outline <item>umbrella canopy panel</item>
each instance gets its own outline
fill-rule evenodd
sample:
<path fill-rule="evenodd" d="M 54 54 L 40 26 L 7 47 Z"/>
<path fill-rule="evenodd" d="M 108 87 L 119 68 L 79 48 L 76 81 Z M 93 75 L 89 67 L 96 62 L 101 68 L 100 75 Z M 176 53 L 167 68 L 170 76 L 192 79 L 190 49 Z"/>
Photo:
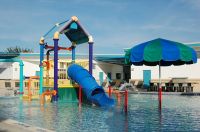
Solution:
<path fill-rule="evenodd" d="M 197 54 L 194 50 L 194 49 L 181 43 L 176 42 L 159 38 L 154 40 L 153 40 L 137 45 L 134 47 L 126 51 L 125 58 L 125 60 L 126 64 L 143 65 L 153 66 L 158 65 L 160 64 L 161 66 L 178 65 L 188 64 L 192 64 L 197 62 Z"/>

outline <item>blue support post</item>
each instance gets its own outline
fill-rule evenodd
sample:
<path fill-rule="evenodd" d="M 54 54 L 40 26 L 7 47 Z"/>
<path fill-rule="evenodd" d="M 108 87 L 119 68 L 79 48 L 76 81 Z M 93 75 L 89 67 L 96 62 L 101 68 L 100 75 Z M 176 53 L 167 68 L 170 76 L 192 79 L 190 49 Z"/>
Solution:
<path fill-rule="evenodd" d="M 54 43 L 54 89 L 57 93 L 54 97 L 54 101 L 57 101 L 58 99 L 58 48 L 59 34 L 57 31 L 54 35 L 54 39 L 53 37 Z"/>
<path fill-rule="evenodd" d="M 89 72 L 92 76 L 93 62 L 93 42 L 94 44 L 92 36 L 89 36 L 89 43 L 88 41 L 89 47 Z"/>
<path fill-rule="evenodd" d="M 41 95 L 43 92 L 43 68 L 44 70 L 43 66 L 44 54 L 44 38 L 41 38 L 40 41 L 40 65 L 39 63 L 40 69 L 40 83 L 39 81 L 40 89 L 39 94 Z"/>

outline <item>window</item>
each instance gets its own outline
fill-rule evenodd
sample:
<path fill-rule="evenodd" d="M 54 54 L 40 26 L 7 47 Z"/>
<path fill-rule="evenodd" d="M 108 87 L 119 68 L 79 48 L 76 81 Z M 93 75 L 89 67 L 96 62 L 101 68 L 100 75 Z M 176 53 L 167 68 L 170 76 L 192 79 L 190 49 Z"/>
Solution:
<path fill-rule="evenodd" d="M 107 74 L 108 79 L 111 80 L 112 78 L 112 74 L 113 73 L 109 72 Z"/>
<path fill-rule="evenodd" d="M 25 82 L 25 87 L 28 87 L 28 82 Z"/>
<path fill-rule="evenodd" d="M 58 79 L 66 79 L 66 69 L 58 69 Z"/>
<path fill-rule="evenodd" d="M 11 82 L 5 82 L 5 87 L 11 87 Z"/>
<path fill-rule="evenodd" d="M 34 82 L 34 87 L 38 87 L 38 82 Z"/>
<path fill-rule="evenodd" d="M 15 82 L 15 87 L 19 87 L 19 82 Z"/>
<path fill-rule="evenodd" d="M 121 79 L 121 73 L 116 73 L 116 79 Z"/>
<path fill-rule="evenodd" d="M 18 71 L 18 68 L 15 68 L 15 71 Z"/>
<path fill-rule="evenodd" d="M 5 68 L 0 68 L 0 73 L 1 73 L 7 69 Z"/>
<path fill-rule="evenodd" d="M 64 62 L 60 62 L 60 68 L 64 68 Z"/>
<path fill-rule="evenodd" d="M 70 63 L 72 62 L 67 62 L 69 63 L 66 63 L 66 67 L 67 67 L 72 64 Z"/>
<path fill-rule="evenodd" d="M 93 63 L 93 65 L 92 69 L 96 69 L 96 64 Z"/>
<path fill-rule="evenodd" d="M 58 78 L 61 79 L 66 79 L 66 73 L 60 73 Z"/>

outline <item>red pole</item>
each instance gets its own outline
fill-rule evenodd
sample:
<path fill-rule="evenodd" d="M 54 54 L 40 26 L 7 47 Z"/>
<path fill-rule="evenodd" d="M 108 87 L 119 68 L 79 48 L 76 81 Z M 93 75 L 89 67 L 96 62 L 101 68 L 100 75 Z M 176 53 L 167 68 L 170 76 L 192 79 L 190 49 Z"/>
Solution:
<path fill-rule="evenodd" d="M 159 60 L 159 85 L 158 89 L 159 87 L 158 92 L 158 94 L 159 106 L 160 111 L 162 108 L 162 92 L 161 79 L 161 63 Z"/>
<path fill-rule="evenodd" d="M 118 104 L 119 106 L 121 101 L 120 97 L 120 93 L 118 91 L 116 94 Z"/>
<path fill-rule="evenodd" d="M 82 103 L 82 89 L 80 85 L 79 88 L 79 107 Z"/>
<path fill-rule="evenodd" d="M 111 97 L 111 86 L 108 86 L 109 92 L 108 90 L 109 93 L 109 97 Z"/>
<path fill-rule="evenodd" d="M 124 104 L 124 108 L 126 115 L 128 111 L 128 90 L 125 90 L 125 95 Z"/>

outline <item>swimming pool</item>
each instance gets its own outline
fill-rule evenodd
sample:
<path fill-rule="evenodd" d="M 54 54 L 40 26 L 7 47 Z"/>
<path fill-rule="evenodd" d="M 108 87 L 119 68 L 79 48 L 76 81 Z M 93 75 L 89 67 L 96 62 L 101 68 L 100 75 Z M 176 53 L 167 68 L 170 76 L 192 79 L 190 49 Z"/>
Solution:
<path fill-rule="evenodd" d="M 109 131 L 119 132 L 124 131 L 199 131 L 200 129 L 200 96 L 190 96 L 168 95 L 163 95 L 163 104 L 162 113 L 159 112 L 158 108 L 157 99 L 157 95 L 141 94 L 130 94 L 129 97 L 129 106 L 128 111 L 129 111 L 127 116 L 122 112 L 122 108 L 115 108 L 115 110 L 104 110 L 94 107 L 86 105 L 83 105 L 81 110 L 81 112 L 76 103 L 51 103 L 44 105 L 46 106 L 41 108 L 38 101 L 27 102 L 23 102 L 16 98 L 0 98 L 0 118 L 8 118 L 16 120 L 36 126 L 62 132 L 65 131 L 87 132 L 89 131 L 93 132 L 94 131 L 102 132 Z"/>

